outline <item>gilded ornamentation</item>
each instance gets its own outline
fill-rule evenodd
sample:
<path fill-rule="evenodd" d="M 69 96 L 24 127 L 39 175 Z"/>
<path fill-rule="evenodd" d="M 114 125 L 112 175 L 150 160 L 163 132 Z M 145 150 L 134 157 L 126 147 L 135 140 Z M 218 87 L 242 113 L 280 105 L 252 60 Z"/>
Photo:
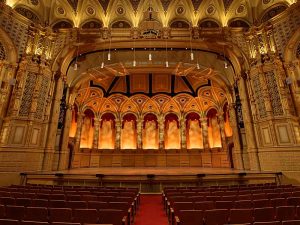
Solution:
<path fill-rule="evenodd" d="M 95 11 L 93 7 L 92 6 L 88 6 L 86 10 L 87 14 L 90 15 L 94 15 L 95 13 Z"/>
<path fill-rule="evenodd" d="M 0 41 L 0 60 L 5 60 L 6 58 L 6 52 L 4 47 L 2 43 Z"/>
<path fill-rule="evenodd" d="M 194 11 L 196 11 L 200 8 L 199 7 L 203 0 L 192 0 L 193 8 L 194 6 Z"/>
<path fill-rule="evenodd" d="M 139 4 L 141 0 L 130 0 L 130 2 L 134 11 L 138 11 L 137 10 L 139 6 Z"/>
<path fill-rule="evenodd" d="M 233 0 L 223 0 L 223 2 L 226 14 L 228 12 L 230 7 L 233 2 Z"/>
<path fill-rule="evenodd" d="M 259 79 L 259 75 L 258 75 L 254 77 L 253 77 L 252 81 L 253 85 L 254 93 L 255 91 L 256 102 L 260 117 L 262 117 L 262 118 L 267 116 L 266 108 L 264 102 L 262 90 L 262 87 Z"/>
<path fill-rule="evenodd" d="M 39 4 L 39 0 L 30 0 L 31 4 L 35 6 L 37 6 Z"/>
<path fill-rule="evenodd" d="M 78 2 L 78 0 L 67 0 L 69 4 L 70 4 L 74 11 L 75 12 L 77 12 Z"/>
<path fill-rule="evenodd" d="M 46 103 L 45 99 L 47 99 L 47 95 L 49 87 L 49 84 L 50 82 L 48 77 L 43 77 L 39 91 L 39 94 L 37 104 L 35 118 L 38 119 L 43 119 L 43 117 L 45 109 Z"/>
<path fill-rule="evenodd" d="M 27 76 L 23 93 L 23 95 L 19 112 L 19 116 L 24 117 L 29 116 L 29 114 L 31 106 L 33 94 L 35 88 L 35 84 L 37 77 L 38 76 L 34 73 L 28 73 Z"/>
<path fill-rule="evenodd" d="M 261 22 L 265 22 L 269 20 L 277 15 L 281 13 L 287 9 L 287 6 L 285 5 L 279 5 L 275 7 L 266 12 L 265 13 L 261 20 Z"/>
<path fill-rule="evenodd" d="M 267 86 L 269 93 L 271 103 L 274 117 L 275 116 L 280 116 L 283 114 L 283 110 L 281 101 L 278 89 L 278 87 L 274 72 L 267 72 L 266 74 L 265 72 Z"/>
<path fill-rule="evenodd" d="M 30 10 L 26 8 L 22 7 L 17 7 L 15 10 L 19 13 L 35 23 L 40 23 L 40 20 L 36 14 Z"/>

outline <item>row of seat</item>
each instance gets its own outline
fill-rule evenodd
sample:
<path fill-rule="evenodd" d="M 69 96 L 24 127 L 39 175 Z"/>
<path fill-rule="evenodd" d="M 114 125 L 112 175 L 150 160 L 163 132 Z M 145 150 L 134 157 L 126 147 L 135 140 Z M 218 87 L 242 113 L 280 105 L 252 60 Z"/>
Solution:
<path fill-rule="evenodd" d="M 291 201 L 289 202 L 288 200 L 280 198 L 281 199 L 273 199 L 270 201 L 267 199 L 256 200 L 252 201 L 251 200 L 231 201 L 209 201 L 191 202 L 193 201 L 187 202 L 176 202 L 168 203 L 167 210 L 171 208 L 197 209 L 201 210 L 204 209 L 222 209 L 243 208 L 256 208 L 267 207 L 271 207 L 275 208 L 279 206 L 295 206 L 293 207 L 300 205 L 296 202 Z"/>
<path fill-rule="evenodd" d="M 137 198 L 127 197 L 123 197 L 103 196 L 69 196 L 65 199 L 64 197 L 56 196 L 38 196 L 34 198 L 30 198 L 30 196 L 26 196 L 22 197 L 0 197 L 0 204 L 3 204 L 8 205 L 6 204 L 14 205 L 20 203 L 18 202 L 22 202 L 22 204 L 30 204 L 30 202 L 35 202 L 39 200 L 44 200 L 45 202 L 62 201 L 60 202 L 79 201 L 85 201 L 83 202 L 91 201 L 112 202 L 126 202 L 130 203 L 135 201 L 136 199 Z"/>
<path fill-rule="evenodd" d="M 124 207 L 124 206 L 128 207 L 132 207 L 136 208 L 134 203 L 132 200 L 128 201 L 114 201 L 110 202 L 98 201 L 76 201 L 54 200 L 37 199 L 19 198 L 15 198 L 17 199 L 7 197 L 3 197 L 1 198 L 0 199 L 0 204 L 5 205 L 12 205 L 28 207 L 43 207 L 62 208 L 66 207 L 71 208 L 107 208 Z M 121 200 L 119 199 L 114 199 L 117 200 Z"/>
<path fill-rule="evenodd" d="M 133 197 L 139 195 L 133 192 L 121 192 L 123 193 L 115 192 L 94 192 L 92 193 L 83 191 L 77 192 L 71 192 L 57 193 L 53 193 L 44 191 L 38 192 L 20 192 L 22 191 L 16 192 L 0 191 L 0 196 L 6 197 L 9 196 L 13 196 L 17 197 L 24 196 L 29 196 L 32 198 L 43 198 L 47 196 L 50 196 L 47 198 L 52 198 L 53 200 L 56 196 L 56 199 L 65 199 L 69 196 L 77 195 L 78 196 L 103 196 L 122 197 Z"/>
<path fill-rule="evenodd" d="M 229 210 L 223 209 L 205 210 L 207 211 L 197 210 L 180 210 L 175 218 L 174 225 L 209 225 L 232 224 L 243 224 L 266 225 L 282 225 L 280 224 L 289 225 L 296 225 L 300 224 L 300 220 L 295 219 L 295 216 L 292 216 L 291 212 L 281 209 L 277 209 L 275 212 L 273 208 L 258 208 L 253 210 L 249 209 L 235 209 Z"/>
<path fill-rule="evenodd" d="M 22 221 L 7 219 L 0 219 L 0 225 L 83 225 L 80 223 L 76 223 L 58 222 L 54 222 L 50 223 L 46 222 L 28 221 Z M 100 224 L 89 224 L 85 223 L 84 225 L 102 225 Z M 104 225 L 114 225 L 112 224 L 101 224 Z"/>
<path fill-rule="evenodd" d="M 182 186 L 178 187 L 174 186 L 168 187 L 169 186 L 164 187 L 164 191 L 169 190 L 182 190 L 201 189 L 205 190 L 212 189 L 216 189 L 220 190 L 229 189 L 242 189 L 244 188 L 255 189 L 256 187 L 261 188 L 274 188 L 280 187 L 284 188 L 289 187 L 298 187 L 297 185 L 287 184 L 268 183 L 256 183 L 254 184 L 246 184 L 228 185 L 220 185 L 202 186 Z"/>
<path fill-rule="evenodd" d="M 139 190 L 139 188 L 133 187 L 115 187 L 97 186 L 69 186 L 53 185 L 35 184 L 28 184 L 24 185 L 13 185 L 6 187 L 2 187 L 5 188 L 13 188 L 18 189 L 16 188 L 23 189 L 41 189 L 64 190 L 81 190 L 79 189 L 86 190 L 104 190 L 123 191 L 134 191 L 138 192 Z"/>
<path fill-rule="evenodd" d="M 201 195 L 193 193 L 189 194 L 191 195 L 183 194 L 169 195 L 162 198 L 166 198 L 170 200 L 173 199 L 198 199 L 198 201 L 202 201 L 209 200 L 207 201 L 226 200 L 249 200 L 268 199 L 281 198 L 300 197 L 300 191 L 295 194 L 294 194 L 290 192 L 284 192 L 280 193 L 270 193 L 266 194 L 262 193 L 242 195 L 226 195 L 222 196 L 218 195 Z"/>
<path fill-rule="evenodd" d="M 26 220 L 26 221 L 49 222 L 75 222 L 84 224 L 85 223 L 108 223 L 120 225 L 122 221 L 127 221 L 126 225 L 130 225 L 131 209 L 124 210 L 116 209 L 82 209 L 60 208 L 32 207 L 12 206 L 5 206 L 0 205 L 0 219 L 11 219 L 21 221 Z"/>
<path fill-rule="evenodd" d="M 77 225 L 82 224 L 96 224 L 129 225 L 133 220 L 139 200 L 139 192 L 137 188 L 106 188 L 84 187 L 68 187 L 58 186 L 36 185 L 28 185 L 24 186 L 15 185 L 8 187 L 0 187 L 0 209 L 0 224 L 10 225 L 10 223 L 19 225 L 32 224 L 54 224 L 58 225 L 58 223 L 65 224 L 73 223 Z"/>

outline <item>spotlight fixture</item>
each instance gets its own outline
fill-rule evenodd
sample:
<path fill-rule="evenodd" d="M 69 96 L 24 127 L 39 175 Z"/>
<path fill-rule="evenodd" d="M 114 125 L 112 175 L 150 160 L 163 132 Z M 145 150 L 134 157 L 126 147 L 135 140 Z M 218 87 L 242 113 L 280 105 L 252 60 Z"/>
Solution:
<path fill-rule="evenodd" d="M 226 70 L 228 67 L 227 61 L 225 61 L 224 66 Z"/>
<path fill-rule="evenodd" d="M 168 69 L 169 66 L 168 57 L 168 51 L 167 38 L 166 40 L 166 60 L 165 65 Z"/>
<path fill-rule="evenodd" d="M 135 48 L 135 39 L 133 40 L 134 42 L 134 47 L 132 48 L 133 52 L 133 67 L 136 67 L 136 61 Z"/>
<path fill-rule="evenodd" d="M 192 51 L 190 54 L 191 61 L 195 60 L 194 59 L 194 53 Z"/>
<path fill-rule="evenodd" d="M 110 37 L 109 50 L 107 57 L 108 61 L 112 60 L 111 59 L 111 35 Z"/>
<path fill-rule="evenodd" d="M 152 54 L 150 52 L 148 56 L 150 62 L 151 60 L 152 62 Z"/>
<path fill-rule="evenodd" d="M 78 59 L 79 49 L 79 45 L 77 46 L 76 57 L 74 67 L 74 71 L 77 71 L 78 69 Z M 79 41 L 78 40 L 78 42 L 79 42 Z"/>

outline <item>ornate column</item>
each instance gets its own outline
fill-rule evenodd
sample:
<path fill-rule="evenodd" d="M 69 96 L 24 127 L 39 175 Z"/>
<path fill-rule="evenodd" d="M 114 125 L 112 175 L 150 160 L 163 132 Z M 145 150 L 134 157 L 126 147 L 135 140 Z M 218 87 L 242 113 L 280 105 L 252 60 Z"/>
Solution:
<path fill-rule="evenodd" d="M 160 115 L 158 118 L 159 132 L 159 149 L 162 150 L 164 149 L 164 138 L 165 130 L 164 132 L 165 126 L 165 120 L 164 115 Z"/>
<path fill-rule="evenodd" d="M 142 133 L 143 123 L 143 119 L 138 119 L 137 122 L 137 149 L 142 149 L 143 145 L 142 147 Z"/>
<path fill-rule="evenodd" d="M 75 140 L 74 151 L 77 152 L 79 151 L 80 147 L 81 135 L 83 124 L 83 122 L 85 114 L 80 112 L 79 112 L 77 116 L 77 123 L 75 136 Z"/>
<path fill-rule="evenodd" d="M 1 75 L 0 76 L 4 76 L 2 78 L 0 78 L 0 131 L 2 126 L 3 120 L 8 113 L 9 106 L 11 98 L 11 96 L 14 84 L 10 84 L 10 79 L 13 79 L 15 75 L 16 66 L 15 65 L 11 65 L 6 64 L 2 65 Z M 5 81 L 4 77 L 5 75 L 6 77 L 6 81 Z M 2 83 L 1 81 L 2 79 Z M 2 85 L 2 89 L 1 87 Z"/>
<path fill-rule="evenodd" d="M 101 121 L 101 119 L 95 118 L 94 119 L 94 131 L 93 140 L 93 144 L 92 149 L 96 149 L 96 150 L 98 149 L 99 137 L 99 133 Z"/>
<path fill-rule="evenodd" d="M 181 118 L 180 120 L 180 124 L 181 130 L 180 128 L 181 136 L 181 149 L 185 149 L 187 148 L 186 137 L 186 120 L 185 118 Z"/>
<path fill-rule="evenodd" d="M 296 62 L 285 63 L 285 67 L 286 68 L 288 77 L 287 80 L 287 85 L 290 89 L 292 99 L 294 102 L 295 109 L 296 113 L 296 117 L 298 115 L 299 117 L 300 113 L 300 87 L 298 87 L 297 82 L 300 78 L 300 72 L 299 65 L 300 61 Z M 298 72 L 297 70 L 298 67 Z"/>
<path fill-rule="evenodd" d="M 121 147 L 121 133 L 122 123 L 121 119 L 117 118 L 115 121 L 116 131 L 115 146 L 115 147 L 118 151 Z"/>
<path fill-rule="evenodd" d="M 208 133 L 208 131 L 207 118 L 205 117 L 201 117 L 203 118 L 200 118 L 202 130 L 203 139 L 203 143 L 204 149 L 209 149 Z"/>
<path fill-rule="evenodd" d="M 266 79 L 267 78 L 263 75 L 258 76 L 258 77 L 260 81 L 262 90 L 262 97 L 264 100 L 265 107 L 267 115 L 268 116 L 272 116 L 272 106 L 271 104 L 269 92 L 267 83 Z M 258 69 L 259 69 L 261 74 L 264 74 L 263 68 L 262 64 Z"/>
<path fill-rule="evenodd" d="M 248 94 L 246 83 L 243 77 L 242 77 L 238 80 L 239 92 L 242 106 L 244 123 L 245 127 L 245 131 L 247 139 L 247 150 L 249 157 L 250 169 L 253 170 L 260 170 L 260 165 L 258 155 L 258 150 L 254 130 L 251 112 L 250 113 L 250 109 L 247 92 Z"/>
<path fill-rule="evenodd" d="M 227 150 L 227 145 L 226 141 L 225 128 L 224 113 L 222 112 L 220 112 L 217 114 L 218 122 L 220 130 L 222 145 L 223 150 Z"/>
<path fill-rule="evenodd" d="M 229 112 L 230 116 L 229 117 L 230 123 L 233 133 L 233 141 L 234 145 L 232 155 L 233 153 L 234 167 L 237 169 L 244 169 L 244 166 L 242 156 L 241 147 L 240 136 L 238 128 L 235 104 L 233 103 L 229 105 Z"/>
<path fill-rule="evenodd" d="M 65 118 L 64 120 L 63 131 L 61 140 L 61 154 L 59 162 L 59 170 L 67 169 L 68 165 L 68 155 L 70 154 L 68 151 L 69 137 L 70 127 L 72 119 L 72 117 L 73 105 L 70 105 L 70 104 L 66 106 Z"/>
<path fill-rule="evenodd" d="M 47 140 L 46 141 L 44 158 L 42 168 L 43 166 L 43 170 L 51 170 L 52 168 L 53 158 L 55 150 L 55 143 L 58 126 L 59 115 L 60 111 L 61 98 L 63 93 L 63 80 L 61 76 L 58 72 L 55 76 L 55 90 L 52 101 L 51 108 L 51 115 L 50 120 L 48 126 Z M 33 117 L 36 109 L 36 101 L 34 104 L 34 101 L 30 110 L 30 117 Z M 37 76 L 41 77 L 41 74 Z"/>

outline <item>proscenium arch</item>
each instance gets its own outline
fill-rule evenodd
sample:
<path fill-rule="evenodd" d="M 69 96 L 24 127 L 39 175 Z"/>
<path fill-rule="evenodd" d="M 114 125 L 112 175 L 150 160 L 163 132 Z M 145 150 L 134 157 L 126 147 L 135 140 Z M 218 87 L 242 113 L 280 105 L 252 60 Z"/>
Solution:
<path fill-rule="evenodd" d="M 238 47 L 231 43 L 220 42 L 216 45 L 210 45 L 208 41 L 201 42 L 193 41 L 193 48 L 199 51 L 205 51 L 214 53 L 218 55 L 222 55 L 225 51 L 225 56 L 232 66 L 236 76 L 240 76 L 243 71 L 248 69 L 249 65 L 246 57 L 242 51 Z M 80 43 L 79 46 L 79 55 L 89 54 L 105 50 L 109 48 L 118 50 L 124 49 L 131 50 L 132 41 L 112 41 L 111 44 L 107 41 L 105 42 L 93 45 Z M 58 55 L 52 67 L 56 67 L 60 64 L 61 74 L 68 74 L 68 70 L 71 64 L 75 60 L 77 47 L 73 47 L 72 49 L 66 52 L 64 49 L 61 53 L 62 55 Z M 161 43 L 154 40 L 151 44 L 148 40 L 137 40 L 136 43 L 136 49 L 150 48 L 165 48 L 165 43 Z M 190 47 L 190 43 L 186 41 L 181 41 L 173 40 L 168 42 L 168 48 L 177 48 L 183 50 Z M 73 80 L 68 80 L 69 85 L 72 87 L 78 87 L 78 83 L 80 80 L 80 83 L 92 78 L 88 78 L 85 73 L 84 76 L 81 73 L 83 80 L 78 76 L 75 83 Z M 58 60 L 62 58 L 60 62 Z"/>
<path fill-rule="evenodd" d="M 297 30 L 289 40 L 286 46 L 284 53 L 284 61 L 287 62 L 292 62 L 292 61 L 297 59 L 296 57 L 295 50 L 295 48 L 296 50 L 300 43 L 300 28 L 297 29 Z"/>
<path fill-rule="evenodd" d="M 16 48 L 13 42 L 7 33 L 0 27 L 0 41 L 2 44 L 4 48 L 6 56 L 6 61 L 8 61 L 10 63 L 17 63 L 18 59 L 18 53 Z"/>

